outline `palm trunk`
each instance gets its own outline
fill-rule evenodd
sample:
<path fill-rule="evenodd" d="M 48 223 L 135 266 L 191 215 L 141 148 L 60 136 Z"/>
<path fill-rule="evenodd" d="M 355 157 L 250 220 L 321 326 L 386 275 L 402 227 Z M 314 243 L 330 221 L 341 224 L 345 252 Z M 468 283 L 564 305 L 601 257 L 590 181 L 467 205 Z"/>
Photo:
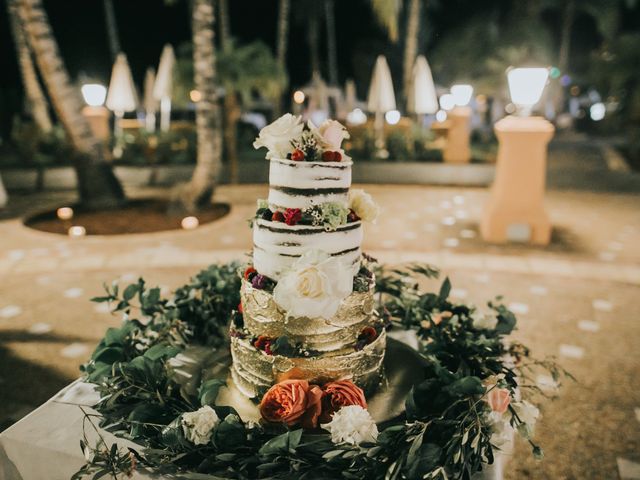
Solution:
<path fill-rule="evenodd" d="M 104 156 L 102 144 L 94 136 L 87 121 L 81 113 L 83 103 L 78 90 L 72 83 L 60 55 L 57 43 L 51 30 L 47 15 L 42 5 L 42 0 L 21 0 L 20 17 L 32 51 L 55 110 L 75 151 L 73 160 L 78 182 L 79 193 L 82 204 L 90 208 L 109 207 L 116 206 L 122 203 L 124 199 L 123 189 Z"/>
<path fill-rule="evenodd" d="M 230 175 L 230 183 L 237 184 L 239 180 L 238 158 L 237 149 L 237 124 L 240 118 L 241 113 L 236 92 L 229 88 L 225 96 L 225 106 L 224 144 Z"/>
<path fill-rule="evenodd" d="M 307 38 L 310 51 L 311 73 L 312 79 L 316 74 L 320 74 L 319 42 L 319 31 L 318 18 L 314 11 L 308 19 Z"/>
<path fill-rule="evenodd" d="M 110 51 L 112 59 L 112 62 L 115 62 L 117 56 L 121 49 L 119 38 L 118 31 L 113 2 L 113 0 L 103 0 L 103 4 L 105 15 L 105 20 Z"/>
<path fill-rule="evenodd" d="M 277 33 L 277 58 L 278 62 L 284 69 L 286 62 L 287 49 L 288 43 L 289 21 L 290 0 L 280 0 L 279 3 L 278 24 Z"/>
<path fill-rule="evenodd" d="M 212 194 L 218 178 L 221 162 L 222 139 L 221 134 L 221 119 L 216 90 L 215 50 L 214 43 L 215 34 L 214 29 L 215 14 L 213 0 L 195 0 L 193 4 L 192 17 L 192 26 L 194 73 L 194 81 L 195 89 L 201 93 L 201 98 L 196 104 L 197 163 L 190 182 L 180 189 L 179 196 L 180 207 L 187 211 L 193 211 L 210 203 Z"/>
<path fill-rule="evenodd" d="M 568 73 L 570 48 L 571 42 L 571 34 L 573 23 L 575 16 L 575 11 L 576 7 L 575 0 L 568 0 L 566 3 L 562 21 L 560 45 L 558 60 L 558 67 L 563 75 Z M 556 110 L 560 113 L 564 107 L 564 87 L 558 86 L 556 101 Z"/>
<path fill-rule="evenodd" d="M 29 47 L 20 21 L 18 0 L 7 0 L 8 15 L 15 45 L 18 63 L 26 95 L 28 110 L 39 130 L 44 133 L 50 132 L 52 128 L 52 122 L 49 114 L 47 101 L 42 90 L 35 68 Z"/>
<path fill-rule="evenodd" d="M 325 12 L 327 36 L 327 47 L 328 59 L 329 81 L 333 86 L 338 85 L 337 49 L 336 44 L 335 12 L 335 5 L 334 0 L 325 0 Z"/>
<path fill-rule="evenodd" d="M 404 47 L 403 70 L 403 90 L 402 92 L 405 103 L 408 101 L 409 93 L 413 83 L 412 72 L 417 52 L 417 48 L 420 23 L 420 4 L 421 0 L 411 0 L 408 15 L 405 42 Z M 408 104 L 406 106 L 408 111 Z"/>
<path fill-rule="evenodd" d="M 228 4 L 227 0 L 218 0 L 220 23 L 219 34 L 220 32 L 220 45 L 222 50 L 226 51 L 230 46 L 230 30 L 229 19 Z"/>

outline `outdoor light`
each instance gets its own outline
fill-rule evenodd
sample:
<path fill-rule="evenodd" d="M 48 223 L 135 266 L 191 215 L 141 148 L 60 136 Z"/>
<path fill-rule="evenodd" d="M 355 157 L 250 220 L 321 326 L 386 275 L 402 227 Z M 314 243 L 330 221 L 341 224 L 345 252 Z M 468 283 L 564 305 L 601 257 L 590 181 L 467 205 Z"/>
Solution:
<path fill-rule="evenodd" d="M 74 212 L 72 208 L 68 207 L 60 207 L 62 208 L 58 208 L 56 212 L 57 216 L 60 220 L 69 220 L 73 218 Z"/>
<path fill-rule="evenodd" d="M 86 84 L 81 87 L 81 91 L 84 99 L 87 105 L 94 107 L 98 107 L 103 105 L 105 101 L 107 93 L 106 87 L 100 84 Z"/>
<path fill-rule="evenodd" d="M 459 84 L 457 85 L 453 85 L 450 90 L 452 95 L 456 106 L 466 106 L 470 101 L 473 94 L 473 88 L 471 85 L 463 84 Z"/>
<path fill-rule="evenodd" d="M 348 113 L 346 119 L 348 124 L 353 125 L 361 125 L 366 123 L 367 117 L 365 113 L 359 108 L 355 108 L 355 109 Z"/>
<path fill-rule="evenodd" d="M 72 238 L 78 238 L 83 237 L 86 235 L 86 231 L 85 227 L 81 226 L 73 226 L 69 228 L 68 232 L 68 236 Z"/>
<path fill-rule="evenodd" d="M 549 72 L 547 68 L 515 68 L 508 71 L 507 75 L 510 94 L 513 103 L 517 106 L 519 111 L 522 116 L 526 116 L 530 114 L 533 107 L 540 99 L 548 78 Z"/>
<path fill-rule="evenodd" d="M 304 103 L 306 97 L 303 91 L 299 90 L 296 90 L 293 95 L 293 99 L 296 104 L 300 104 Z"/>
<path fill-rule="evenodd" d="M 400 120 L 401 119 L 401 115 L 399 111 L 397 110 L 391 110 L 385 113 L 385 119 L 388 124 L 393 125 L 397 124 Z"/>
<path fill-rule="evenodd" d="M 191 230 L 196 229 L 199 225 L 199 221 L 197 217 L 193 216 L 187 216 L 189 217 L 184 217 L 181 222 L 181 227 L 186 230 Z"/>
<path fill-rule="evenodd" d="M 202 99 L 202 95 L 200 91 L 194 89 L 190 91 L 190 98 L 193 103 L 197 103 L 198 102 Z"/>
<path fill-rule="evenodd" d="M 593 104 L 590 108 L 590 116 L 593 121 L 598 121 L 602 120 L 605 116 L 606 110 L 604 103 L 600 102 L 598 102 Z"/>
<path fill-rule="evenodd" d="M 447 119 L 447 115 L 446 111 L 441 109 L 436 114 L 436 120 L 439 122 L 443 122 Z"/>
<path fill-rule="evenodd" d="M 446 111 L 452 110 L 456 105 L 455 99 L 453 95 L 448 93 L 449 94 L 445 94 L 440 97 L 439 102 L 441 108 Z"/>

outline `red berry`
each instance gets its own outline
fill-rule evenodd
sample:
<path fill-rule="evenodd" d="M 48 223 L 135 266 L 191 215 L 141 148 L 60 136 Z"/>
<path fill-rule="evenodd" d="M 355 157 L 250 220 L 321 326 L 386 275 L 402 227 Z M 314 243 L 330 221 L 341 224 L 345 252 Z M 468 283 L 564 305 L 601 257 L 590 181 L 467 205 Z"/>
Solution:
<path fill-rule="evenodd" d="M 351 209 L 350 208 L 347 218 L 347 220 L 349 223 L 359 221 L 360 219 L 356 213 Z"/>
<path fill-rule="evenodd" d="M 363 340 L 364 341 L 368 344 L 374 341 L 377 337 L 377 332 L 374 327 L 368 326 L 363 329 L 360 334 L 358 338 L 359 340 Z"/>
<path fill-rule="evenodd" d="M 325 162 L 330 162 L 335 161 L 335 152 L 329 151 L 324 151 L 322 155 L 322 160 Z"/>
<path fill-rule="evenodd" d="M 272 353 L 271 349 L 272 339 L 266 336 L 262 335 L 261 335 L 255 340 L 254 345 L 254 347 L 259 350 L 262 350 L 269 355 L 273 354 Z"/>
<path fill-rule="evenodd" d="M 291 160 L 296 161 L 300 161 L 304 160 L 305 156 L 304 152 L 303 151 L 299 149 L 295 149 L 292 153 L 291 156 Z"/>
<path fill-rule="evenodd" d="M 238 312 L 242 314 L 243 312 L 243 307 L 241 302 L 239 303 L 237 308 Z"/>
<path fill-rule="evenodd" d="M 334 152 L 334 156 L 333 161 L 338 162 L 340 162 L 342 160 L 342 156 L 340 152 Z"/>
<path fill-rule="evenodd" d="M 243 276 L 245 280 L 249 280 L 251 274 L 256 273 L 257 273 L 256 269 L 250 266 L 245 271 Z"/>
<path fill-rule="evenodd" d="M 285 221 L 285 218 L 282 212 L 278 211 L 277 211 L 273 213 L 272 217 L 272 221 L 281 222 Z"/>
<path fill-rule="evenodd" d="M 302 218 L 302 213 L 301 209 L 297 208 L 287 208 L 284 214 L 284 220 L 286 224 L 291 226 L 297 224 Z"/>

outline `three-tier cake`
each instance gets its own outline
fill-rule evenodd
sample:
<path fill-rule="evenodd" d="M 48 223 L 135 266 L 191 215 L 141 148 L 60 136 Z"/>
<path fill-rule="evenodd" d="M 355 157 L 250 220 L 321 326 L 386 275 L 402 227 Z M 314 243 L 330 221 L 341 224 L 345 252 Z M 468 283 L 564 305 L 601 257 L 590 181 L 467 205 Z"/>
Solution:
<path fill-rule="evenodd" d="M 304 124 L 300 117 L 287 114 L 262 130 L 254 146 L 267 148 L 270 165 L 268 200 L 260 200 L 253 222 L 253 262 L 242 272 L 241 303 L 231 325 L 232 377 L 237 388 L 248 397 L 259 397 L 273 384 L 286 379 L 305 379 L 318 384 L 340 379 L 349 379 L 369 393 L 381 382 L 386 340 L 384 327 L 374 311 L 373 293 L 375 281 L 362 256 L 363 221 L 375 221 L 378 210 L 369 195 L 360 190 L 350 190 L 352 162 L 340 146 L 349 133 L 339 122 L 328 120 L 317 128 L 311 123 Z"/>

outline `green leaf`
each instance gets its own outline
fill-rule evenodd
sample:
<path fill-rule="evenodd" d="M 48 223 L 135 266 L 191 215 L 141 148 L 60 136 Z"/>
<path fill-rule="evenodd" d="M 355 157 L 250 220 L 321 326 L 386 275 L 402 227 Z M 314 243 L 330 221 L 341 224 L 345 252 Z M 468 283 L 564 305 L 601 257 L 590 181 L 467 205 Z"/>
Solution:
<path fill-rule="evenodd" d="M 198 397 L 202 406 L 208 405 L 213 406 L 218 395 L 220 388 L 227 385 L 224 381 L 219 379 L 212 379 L 203 383 L 200 388 L 198 393 Z"/>
<path fill-rule="evenodd" d="M 295 452 L 296 447 L 299 445 L 303 430 L 298 428 L 298 430 L 290 431 L 273 438 L 264 444 L 259 450 L 259 454 L 264 456 L 273 455 L 286 455 Z"/>
<path fill-rule="evenodd" d="M 100 362 L 106 364 L 112 364 L 118 361 L 124 361 L 124 352 L 123 348 L 119 347 L 107 347 L 95 351 L 92 357 L 96 363 Z"/>
<path fill-rule="evenodd" d="M 140 289 L 140 285 L 138 284 L 132 284 L 128 286 L 124 289 L 123 295 L 123 299 L 128 302 L 129 301 L 134 298 Z"/>
<path fill-rule="evenodd" d="M 448 277 L 446 277 L 441 286 L 438 297 L 441 302 L 444 302 L 449 296 L 451 289 L 451 283 Z"/>
<path fill-rule="evenodd" d="M 460 379 L 447 386 L 446 390 L 457 396 L 476 395 L 480 395 L 485 392 L 485 388 L 479 378 L 474 376 L 468 376 Z"/>

